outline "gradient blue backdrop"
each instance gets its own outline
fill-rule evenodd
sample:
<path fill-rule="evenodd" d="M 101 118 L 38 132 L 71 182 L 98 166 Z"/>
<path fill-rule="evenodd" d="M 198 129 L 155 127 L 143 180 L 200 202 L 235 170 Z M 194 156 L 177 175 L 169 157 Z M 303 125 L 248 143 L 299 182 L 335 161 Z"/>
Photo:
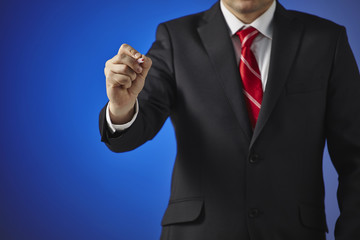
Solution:
<path fill-rule="evenodd" d="M 116 53 L 121 43 L 127 42 L 145 54 L 154 39 L 157 24 L 176 17 L 208 9 L 216 0 L 183 0 L 123 1 L 119 0 L 85 1 L 50 1 L 2 0 L 0 4 L 0 115 L 0 240 L 11 240 L 36 239 L 41 240 L 56 239 L 107 239 L 154 240 L 160 238 L 160 221 L 168 200 L 171 172 L 176 149 L 172 126 L 168 121 L 155 139 L 133 152 L 121 154 L 111 153 L 100 140 L 98 129 L 98 113 L 107 100 L 103 71 L 104 63 Z M 356 0 L 301 0 L 282 0 L 281 4 L 290 9 L 298 9 L 328 18 L 347 27 L 350 43 L 359 64 L 360 40 L 360 3 Z M 338 212 L 335 196 L 337 184 L 337 176 L 325 152 L 326 207 L 330 234 L 328 239 L 334 239 L 332 233 Z"/>

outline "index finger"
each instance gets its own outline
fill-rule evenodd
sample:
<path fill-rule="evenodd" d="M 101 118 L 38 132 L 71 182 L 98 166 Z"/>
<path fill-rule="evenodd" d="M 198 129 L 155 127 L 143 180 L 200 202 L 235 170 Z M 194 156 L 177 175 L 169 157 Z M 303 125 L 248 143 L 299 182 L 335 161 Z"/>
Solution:
<path fill-rule="evenodd" d="M 140 53 L 132 47 L 130 45 L 126 44 L 122 44 L 120 48 L 119 47 L 118 55 L 125 54 L 132 56 L 136 60 L 138 59 L 143 55 Z"/>

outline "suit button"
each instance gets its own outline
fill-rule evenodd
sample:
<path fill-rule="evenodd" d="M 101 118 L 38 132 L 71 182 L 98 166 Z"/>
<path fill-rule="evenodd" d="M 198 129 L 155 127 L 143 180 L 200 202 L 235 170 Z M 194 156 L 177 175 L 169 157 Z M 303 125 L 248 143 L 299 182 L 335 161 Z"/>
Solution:
<path fill-rule="evenodd" d="M 249 213 L 249 217 L 252 218 L 256 218 L 260 216 L 260 210 L 256 208 L 251 208 L 253 209 L 250 209 Z"/>
<path fill-rule="evenodd" d="M 250 156 L 249 162 L 252 164 L 259 162 L 260 158 L 259 155 L 255 154 L 254 154 Z"/>

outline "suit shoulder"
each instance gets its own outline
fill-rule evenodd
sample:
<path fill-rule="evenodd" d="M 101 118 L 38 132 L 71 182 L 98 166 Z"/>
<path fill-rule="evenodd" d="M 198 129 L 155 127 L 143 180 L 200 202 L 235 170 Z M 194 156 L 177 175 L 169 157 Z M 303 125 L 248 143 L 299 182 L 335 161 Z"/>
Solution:
<path fill-rule="evenodd" d="M 293 10 L 288 10 L 288 13 L 293 17 L 304 24 L 307 28 L 310 28 L 316 30 L 321 30 L 321 32 L 328 31 L 333 32 L 337 32 L 344 27 L 330 20 L 311 14 L 297 11 Z"/>
<path fill-rule="evenodd" d="M 179 32 L 182 31 L 192 31 L 196 29 L 204 23 L 218 14 L 221 13 L 219 1 L 211 6 L 211 8 L 200 12 L 184 16 L 167 21 L 160 24 L 161 25 L 165 25 L 170 29 L 172 29 Z"/>
<path fill-rule="evenodd" d="M 161 23 L 162 24 L 174 29 L 181 30 L 179 29 L 185 28 L 187 29 L 197 27 L 203 20 L 203 18 L 205 11 L 203 12 L 195 13 L 193 14 L 184 16 L 177 18 Z"/>

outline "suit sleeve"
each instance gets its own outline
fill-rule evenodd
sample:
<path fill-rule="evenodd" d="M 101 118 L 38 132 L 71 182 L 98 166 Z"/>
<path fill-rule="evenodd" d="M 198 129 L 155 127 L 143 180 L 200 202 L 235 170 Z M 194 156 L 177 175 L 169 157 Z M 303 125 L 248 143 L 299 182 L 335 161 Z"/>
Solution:
<path fill-rule="evenodd" d="M 173 60 L 172 49 L 169 32 L 165 24 L 160 24 L 157 30 L 156 39 L 146 56 L 151 58 L 153 63 L 145 82 L 145 85 L 138 97 L 139 107 L 139 112 L 137 117 L 132 126 L 123 132 L 112 134 L 109 130 L 106 124 L 106 106 L 101 110 L 99 118 L 99 124 L 101 139 L 107 146 L 111 150 L 115 152 L 123 152 L 132 150 L 138 147 L 155 136 L 161 128 L 166 120 L 169 116 L 175 104 L 176 85 L 174 81 Z"/>
<path fill-rule="evenodd" d="M 340 215 L 337 221 L 335 229 L 335 236 L 336 240 L 345 240 L 360 239 L 360 79 L 358 67 L 349 45 L 345 29 L 342 27 L 339 35 L 330 79 L 328 87 L 326 125 L 327 143 L 330 156 L 339 176 L 339 183 L 337 195 L 340 211 Z"/>

